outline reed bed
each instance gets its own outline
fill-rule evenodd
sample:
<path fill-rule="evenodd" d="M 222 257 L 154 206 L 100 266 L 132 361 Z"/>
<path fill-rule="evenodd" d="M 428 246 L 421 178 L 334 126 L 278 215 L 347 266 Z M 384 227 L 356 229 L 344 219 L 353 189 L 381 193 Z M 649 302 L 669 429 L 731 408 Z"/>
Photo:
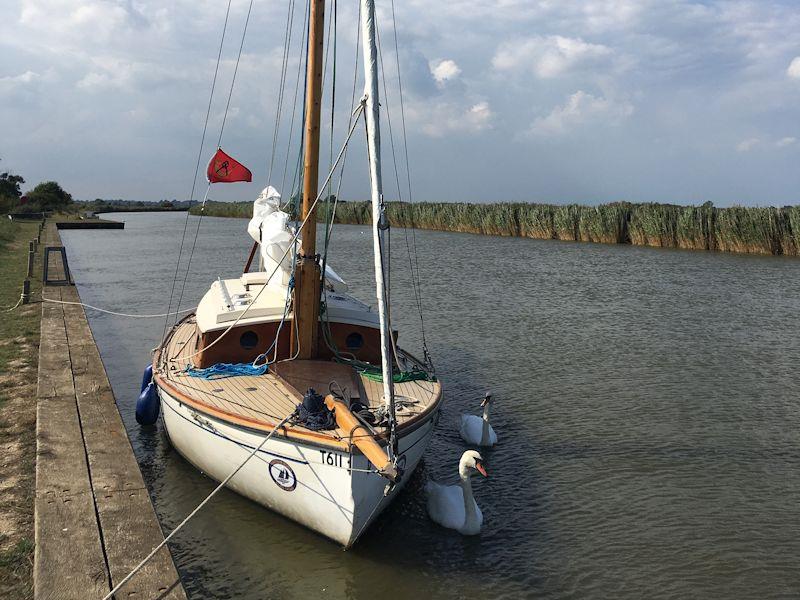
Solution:
<path fill-rule="evenodd" d="M 463 203 L 394 203 L 388 203 L 388 215 L 393 226 L 479 234 L 615 244 L 627 244 L 685 249 L 796 256 L 800 254 L 800 206 L 781 207 L 743 207 L 717 208 L 708 202 L 699 206 L 684 206 L 668 204 L 620 202 L 595 206 L 518 203 L 473 204 Z M 372 222 L 372 210 L 369 202 L 339 202 L 336 211 L 336 223 L 365 225 Z M 204 213 L 211 216 L 250 217 L 252 206 L 250 202 L 231 203 L 209 202 Z M 327 218 L 328 205 L 323 203 L 319 220 Z M 190 211 L 197 214 L 198 206 Z"/>

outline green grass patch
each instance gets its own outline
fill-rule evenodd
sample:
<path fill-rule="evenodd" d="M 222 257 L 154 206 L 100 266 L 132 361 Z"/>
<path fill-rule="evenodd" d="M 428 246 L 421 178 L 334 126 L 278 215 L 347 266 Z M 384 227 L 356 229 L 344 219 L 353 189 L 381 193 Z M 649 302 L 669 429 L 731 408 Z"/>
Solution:
<path fill-rule="evenodd" d="M 23 282 L 27 274 L 27 259 L 30 240 L 35 238 L 39 227 L 36 223 L 13 222 L 4 217 L 0 217 L 0 281 L 5 282 L 0 288 L 0 308 L 4 313 L 4 318 L 0 319 L 0 372 L 7 373 L 14 367 L 9 364 L 19 357 L 22 345 L 38 344 L 40 321 L 40 313 L 37 304 L 20 307 L 11 312 L 5 312 L 17 303 L 21 294 Z M 40 297 L 41 284 L 36 271 L 31 282 L 31 296 L 34 300 Z M 0 407 L 4 401 L 9 390 L 0 385 Z"/>

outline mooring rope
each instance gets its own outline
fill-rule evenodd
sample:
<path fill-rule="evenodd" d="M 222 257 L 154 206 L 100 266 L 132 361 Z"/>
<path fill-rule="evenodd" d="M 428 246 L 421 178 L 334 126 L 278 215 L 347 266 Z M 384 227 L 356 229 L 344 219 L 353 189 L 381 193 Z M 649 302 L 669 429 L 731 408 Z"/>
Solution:
<path fill-rule="evenodd" d="M 41 299 L 44 302 L 69 305 L 79 305 L 99 312 L 121 317 L 136 318 L 158 318 L 181 314 L 188 312 L 194 311 L 195 307 L 180 310 L 174 312 L 159 314 L 147 314 L 143 315 L 139 314 L 131 314 L 112 311 L 100 308 L 80 302 L 56 300 L 42 296 Z"/>
<path fill-rule="evenodd" d="M 22 303 L 25 297 L 24 290 L 20 295 L 19 299 L 15 305 L 11 307 L 4 310 L 4 312 L 10 312 L 14 310 L 19 307 Z"/>
<path fill-rule="evenodd" d="M 190 513 L 184 519 L 179 525 L 175 527 L 165 539 L 159 544 L 122 580 L 102 599 L 107 600 L 113 597 L 115 593 L 119 591 L 148 561 L 152 559 L 159 550 L 166 545 L 171 538 L 213 498 L 245 465 L 256 453 L 260 451 L 278 429 L 282 427 L 294 415 L 294 410 L 285 416 L 270 432 L 258 446 L 254 448 L 246 458 Z"/>

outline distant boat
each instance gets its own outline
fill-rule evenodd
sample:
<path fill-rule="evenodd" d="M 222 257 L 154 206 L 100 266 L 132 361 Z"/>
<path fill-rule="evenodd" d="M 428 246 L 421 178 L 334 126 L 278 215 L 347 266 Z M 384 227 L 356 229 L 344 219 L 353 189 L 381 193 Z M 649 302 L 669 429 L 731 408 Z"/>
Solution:
<path fill-rule="evenodd" d="M 318 178 L 324 1 L 312 0 L 309 7 L 305 154 L 301 220 L 305 223 L 299 240 L 288 224 L 289 216 L 281 210 L 279 193 L 269 186 L 256 202 L 248 231 L 260 248 L 261 270 L 213 282 L 194 312 L 176 324 L 153 354 L 153 379 L 161 400 L 163 421 L 172 444 L 187 460 L 214 479 L 222 481 L 258 446 L 264 446 L 229 482 L 229 488 L 349 548 L 398 494 L 416 467 L 429 443 L 442 401 L 442 389 L 430 365 L 396 346 L 397 332 L 392 330 L 386 282 L 389 266 L 385 251 L 388 223 L 384 210 L 380 168 L 379 104 L 374 0 L 361 0 L 360 22 L 366 84 L 358 118 L 365 117 L 370 170 L 377 311 L 350 295 L 344 282 L 327 264 L 323 274 L 315 243 Z M 186 370 L 245 364 L 247 374 L 207 379 L 193 376 Z M 266 436 L 299 405 L 303 407 L 264 444 Z"/>

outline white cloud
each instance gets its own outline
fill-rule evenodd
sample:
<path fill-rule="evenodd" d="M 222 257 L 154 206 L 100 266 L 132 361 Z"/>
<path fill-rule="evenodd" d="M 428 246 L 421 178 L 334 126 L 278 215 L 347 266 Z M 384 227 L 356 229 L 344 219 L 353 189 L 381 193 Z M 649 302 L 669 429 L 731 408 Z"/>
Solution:
<path fill-rule="evenodd" d="M 743 140 L 736 145 L 736 150 L 741 153 L 748 152 L 761 144 L 761 139 L 753 137 Z"/>
<path fill-rule="evenodd" d="M 787 136 L 787 137 L 782 138 L 776 142 L 776 147 L 782 148 L 790 146 L 796 143 L 797 139 L 795 137 L 791 137 Z"/>
<path fill-rule="evenodd" d="M 786 72 L 789 77 L 795 79 L 800 79 L 800 56 L 793 58 Z"/>
<path fill-rule="evenodd" d="M 461 69 L 454 60 L 447 59 L 436 61 L 431 61 L 429 64 L 430 72 L 438 84 L 443 84 L 447 81 L 457 78 L 461 73 Z"/>
<path fill-rule="evenodd" d="M 537 118 L 529 131 L 535 135 L 556 135 L 568 132 L 578 126 L 592 122 L 602 122 L 608 124 L 617 124 L 634 113 L 634 106 L 626 101 L 616 102 L 604 97 L 596 97 L 581 90 L 571 95 L 563 105 L 557 106 L 546 116 Z"/>
<path fill-rule="evenodd" d="M 23 86 L 32 83 L 41 79 L 42 75 L 31 70 L 27 70 L 19 75 L 0 77 L 0 89 L 5 88 L 10 88 L 18 86 Z"/>
<path fill-rule="evenodd" d="M 611 55 L 613 50 L 604 45 L 588 43 L 579 38 L 573 38 L 555 35 L 545 37 L 539 36 L 518 39 L 502 43 L 492 59 L 493 67 L 500 71 L 531 71 L 540 78 L 551 78 L 559 76 L 579 67 L 593 64 Z"/>
<path fill-rule="evenodd" d="M 477 133 L 491 128 L 494 115 L 488 101 L 480 101 L 467 108 L 459 107 L 451 102 L 428 103 L 414 107 L 411 111 L 411 119 L 420 124 L 422 131 L 430 137 L 442 137 L 448 134 L 466 133 L 471 134 Z"/>

